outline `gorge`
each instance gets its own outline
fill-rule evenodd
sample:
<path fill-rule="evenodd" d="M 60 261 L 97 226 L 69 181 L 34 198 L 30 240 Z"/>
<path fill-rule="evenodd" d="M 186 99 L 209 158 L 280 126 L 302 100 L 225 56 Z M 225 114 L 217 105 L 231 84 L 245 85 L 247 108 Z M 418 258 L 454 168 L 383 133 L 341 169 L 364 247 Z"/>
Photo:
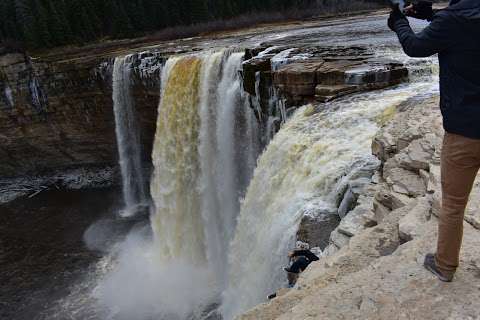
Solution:
<path fill-rule="evenodd" d="M 371 153 L 371 143 L 379 129 L 392 119 L 401 105 L 412 100 L 429 99 L 437 94 L 437 65 L 434 59 L 411 60 L 402 54 L 393 35 L 386 30 L 383 13 L 366 16 L 317 21 L 239 32 L 223 36 L 186 39 L 154 46 L 58 58 L 53 55 L 35 59 L 11 55 L 2 58 L 0 77 L 0 154 L 5 161 L 0 167 L 2 195 L 7 201 L 19 196 L 32 196 L 50 189 L 94 188 L 122 184 L 123 190 L 115 195 L 122 200 L 120 216 L 129 217 L 148 203 L 151 217 L 115 239 L 99 256 L 84 275 L 71 284 L 69 292 L 40 312 L 44 319 L 63 319 L 72 316 L 77 319 L 233 319 L 265 300 L 266 296 L 285 285 L 286 279 L 282 267 L 288 263 L 287 253 L 304 230 L 304 238 L 327 257 L 340 249 L 337 226 L 357 217 L 364 193 L 382 162 Z M 85 236 L 88 245 L 104 231 L 90 228 Z M 314 229 L 322 229 L 321 240 L 307 232 L 308 224 Z M 106 229 L 115 227 L 118 221 L 105 225 Z M 19 180 L 26 185 L 18 192 Z"/>

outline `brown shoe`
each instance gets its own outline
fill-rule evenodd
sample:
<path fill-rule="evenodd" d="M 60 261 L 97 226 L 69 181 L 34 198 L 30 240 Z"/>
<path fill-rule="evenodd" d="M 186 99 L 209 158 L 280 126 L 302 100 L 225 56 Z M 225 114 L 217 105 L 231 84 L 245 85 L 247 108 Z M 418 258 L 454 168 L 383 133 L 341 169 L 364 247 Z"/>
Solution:
<path fill-rule="evenodd" d="M 449 275 L 441 271 L 440 270 L 436 264 L 435 260 L 435 256 L 432 254 L 427 254 L 425 258 L 424 265 L 424 267 L 438 277 L 438 279 L 444 282 L 452 282 L 454 276 L 453 274 Z"/>

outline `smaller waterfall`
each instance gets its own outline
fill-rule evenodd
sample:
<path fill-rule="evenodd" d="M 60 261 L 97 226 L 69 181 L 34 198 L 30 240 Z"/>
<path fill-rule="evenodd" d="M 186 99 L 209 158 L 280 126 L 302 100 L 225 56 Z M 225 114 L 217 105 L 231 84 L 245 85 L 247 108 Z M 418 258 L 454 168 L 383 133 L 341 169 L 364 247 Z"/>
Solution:
<path fill-rule="evenodd" d="M 113 99 L 117 141 L 119 156 L 119 162 L 121 171 L 124 203 L 124 208 L 120 214 L 123 217 L 131 217 L 144 208 L 148 206 L 148 197 L 146 191 L 146 187 L 142 165 L 141 152 L 141 144 L 132 93 L 131 73 L 132 69 L 133 55 L 123 57 L 117 57 L 114 62 L 113 79 L 112 87 L 113 91 Z"/>

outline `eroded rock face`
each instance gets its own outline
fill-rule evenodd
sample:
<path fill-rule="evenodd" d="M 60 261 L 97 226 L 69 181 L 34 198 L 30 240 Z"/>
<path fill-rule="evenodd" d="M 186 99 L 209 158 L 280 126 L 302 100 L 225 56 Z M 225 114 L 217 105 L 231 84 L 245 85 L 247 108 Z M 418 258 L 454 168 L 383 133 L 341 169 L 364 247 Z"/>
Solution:
<path fill-rule="evenodd" d="M 287 108 L 313 101 L 326 102 L 344 95 L 362 91 L 384 88 L 400 83 L 408 78 L 408 70 L 401 63 L 385 59 L 376 59 L 370 49 L 361 47 L 338 47 L 330 48 L 308 47 L 301 49 L 282 46 L 269 48 L 263 47 L 257 50 L 250 50 L 247 55 L 250 59 L 244 63 L 244 88 L 253 96 L 257 96 L 263 112 L 268 111 L 272 93 L 277 94 L 275 98 L 284 100 Z M 273 90 L 269 87 L 273 84 Z"/>
<path fill-rule="evenodd" d="M 32 59 L 19 54 L 0 56 L 0 157 L 2 161 L 0 168 L 0 176 L 16 176 L 28 174 L 39 174 L 53 170 L 70 169 L 80 167 L 116 165 L 117 153 L 111 86 L 113 58 L 104 57 L 98 58 L 94 56 L 69 60 Z M 133 92 L 142 133 L 142 144 L 144 148 L 145 162 L 149 162 L 149 156 L 156 125 L 156 113 L 159 96 L 160 67 L 164 59 L 153 54 L 137 54 L 134 69 Z"/>
<path fill-rule="evenodd" d="M 438 99 L 433 99 L 415 107 L 403 106 L 393 120 L 380 130 L 373 145 L 373 151 L 382 160 L 383 168 L 372 182 L 376 191 L 373 200 L 373 214 L 367 210 L 351 216 L 348 228 L 341 225 L 331 234 L 330 243 L 321 260 L 313 264 L 303 273 L 294 289 L 267 304 L 260 305 L 237 319 L 280 319 L 285 320 L 324 319 L 477 319 L 480 306 L 480 294 L 478 282 L 480 259 L 480 233 L 479 224 L 480 184 L 476 182 L 465 217 L 464 245 L 461 254 L 461 263 L 454 282 L 446 286 L 422 266 L 425 254 L 435 251 L 437 232 L 437 217 L 439 213 L 441 194 L 440 168 L 438 162 L 443 132 L 441 128 L 441 117 L 437 107 Z M 388 179 L 383 176 L 395 168 L 400 168 L 410 176 L 416 175 L 415 181 Z M 374 220 L 378 225 L 361 227 L 365 219 Z M 417 189 L 417 181 L 422 181 L 424 188 Z M 368 198 L 372 195 L 370 189 L 363 197 Z M 405 190 L 416 190 L 419 192 L 402 192 Z"/>

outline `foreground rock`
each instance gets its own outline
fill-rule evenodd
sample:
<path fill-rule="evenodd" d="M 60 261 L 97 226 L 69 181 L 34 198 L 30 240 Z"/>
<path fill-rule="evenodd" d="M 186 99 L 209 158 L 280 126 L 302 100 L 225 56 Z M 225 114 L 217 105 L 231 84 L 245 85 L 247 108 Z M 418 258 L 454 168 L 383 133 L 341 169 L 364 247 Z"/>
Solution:
<path fill-rule="evenodd" d="M 371 187 L 376 190 L 370 209 L 356 214 L 347 228 L 341 224 L 330 236 L 330 250 L 326 250 L 326 256 L 309 268 L 302 276 L 295 288 L 267 304 L 263 304 L 243 315 L 239 319 L 447 319 L 479 319 L 480 297 L 480 239 L 479 220 L 480 186 L 477 182 L 466 216 L 464 245 L 461 255 L 461 266 L 452 284 L 444 284 L 422 267 L 425 254 L 435 251 L 440 187 L 438 159 L 443 132 L 441 126 L 441 117 L 437 109 L 438 99 L 422 103 L 420 107 L 412 107 L 419 102 L 401 105 L 395 118 L 380 131 L 373 144 L 373 150 L 382 161 L 383 167 Z M 393 177 L 398 168 L 409 174 Z M 375 225 L 364 224 L 365 220 L 374 221 Z"/>

